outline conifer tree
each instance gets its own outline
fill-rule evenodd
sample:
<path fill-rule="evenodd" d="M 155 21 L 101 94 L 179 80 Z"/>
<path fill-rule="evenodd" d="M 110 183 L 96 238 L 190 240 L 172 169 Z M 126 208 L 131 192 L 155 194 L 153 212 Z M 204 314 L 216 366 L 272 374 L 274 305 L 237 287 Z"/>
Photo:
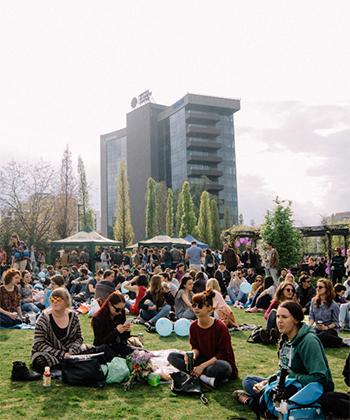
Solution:
<path fill-rule="evenodd" d="M 176 236 L 180 236 L 180 231 L 182 218 L 183 212 L 183 199 L 182 190 L 179 190 L 177 196 L 177 203 L 175 219 L 175 232 Z"/>
<path fill-rule="evenodd" d="M 194 234 L 196 225 L 196 218 L 192 199 L 191 195 L 189 181 L 184 181 L 182 188 L 183 212 L 181 220 L 181 225 L 179 235 L 180 237 L 184 237 L 190 234 Z"/>
<path fill-rule="evenodd" d="M 167 209 L 166 205 L 167 199 L 167 189 L 165 183 L 162 181 L 156 183 L 156 203 L 157 225 L 157 233 L 163 235 L 166 233 L 166 221 Z"/>
<path fill-rule="evenodd" d="M 198 234 L 198 238 L 202 241 L 210 245 L 212 244 L 212 219 L 211 214 L 210 199 L 208 191 L 203 191 L 201 195 L 200 202 L 199 215 L 197 228 Z"/>
<path fill-rule="evenodd" d="M 81 157 L 82 156 L 78 156 L 78 175 L 79 197 L 80 202 L 78 205 L 79 209 L 79 230 L 87 230 L 87 231 L 95 229 L 94 223 L 93 210 L 89 206 L 89 187 L 87 181 L 86 173 L 84 163 Z M 81 206 L 81 212 L 80 210 Z"/>
<path fill-rule="evenodd" d="M 220 225 L 219 212 L 217 202 L 218 201 L 214 198 L 210 200 L 211 213 L 211 217 L 212 239 L 212 248 L 217 249 L 221 248 L 221 243 L 220 236 L 221 232 Z"/>
<path fill-rule="evenodd" d="M 134 239 L 134 233 L 131 221 L 130 203 L 129 194 L 129 187 L 127 175 L 126 165 L 125 161 L 121 161 L 119 165 L 118 177 L 116 181 L 117 185 L 117 202 L 115 218 L 115 223 L 113 229 L 115 239 L 121 241 L 124 249 L 128 245 L 132 243 Z"/>
<path fill-rule="evenodd" d="M 157 217 L 156 194 L 156 183 L 153 178 L 149 178 L 147 182 L 146 203 L 146 215 L 145 232 L 146 238 L 151 238 L 157 234 Z"/>
<path fill-rule="evenodd" d="M 166 217 L 166 234 L 171 237 L 173 236 L 174 230 L 174 219 L 173 198 L 173 192 L 171 188 L 168 188 L 167 193 L 167 205 L 166 210 L 167 208 Z"/>

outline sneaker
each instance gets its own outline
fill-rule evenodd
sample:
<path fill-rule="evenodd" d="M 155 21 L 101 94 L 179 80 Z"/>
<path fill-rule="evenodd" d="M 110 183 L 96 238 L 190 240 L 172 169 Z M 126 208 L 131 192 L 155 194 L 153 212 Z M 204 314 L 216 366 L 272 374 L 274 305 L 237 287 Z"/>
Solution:
<path fill-rule="evenodd" d="M 209 377 L 203 374 L 198 378 L 202 381 L 202 382 L 212 388 L 215 388 L 216 386 L 216 378 L 212 377 Z"/>
<path fill-rule="evenodd" d="M 248 393 L 247 393 L 243 390 L 237 390 L 232 393 L 233 397 L 240 403 L 244 405 L 248 405 L 251 398 Z"/>
<path fill-rule="evenodd" d="M 40 379 L 42 376 L 40 373 L 32 371 L 32 372 L 28 369 L 25 363 L 20 361 L 14 361 L 13 364 L 11 378 L 14 381 L 31 381 Z"/>

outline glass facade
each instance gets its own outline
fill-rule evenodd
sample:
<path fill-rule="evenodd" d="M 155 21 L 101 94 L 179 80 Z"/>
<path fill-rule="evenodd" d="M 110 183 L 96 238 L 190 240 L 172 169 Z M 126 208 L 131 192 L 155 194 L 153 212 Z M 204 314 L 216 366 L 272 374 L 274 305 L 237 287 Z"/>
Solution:
<path fill-rule="evenodd" d="M 117 202 L 117 178 L 119 169 L 119 165 L 122 160 L 126 161 L 127 157 L 126 141 L 126 137 L 122 137 L 118 138 L 114 138 L 106 142 L 106 163 L 107 185 L 107 231 L 108 237 L 113 238 L 113 227 L 115 218 L 115 214 Z"/>
<path fill-rule="evenodd" d="M 169 118 L 170 139 L 171 161 L 171 177 L 172 189 L 175 191 L 181 187 L 183 181 L 187 179 L 187 158 L 186 154 L 187 150 L 186 141 L 186 129 L 185 112 L 185 108 L 181 108 L 180 110 L 173 114 Z"/>

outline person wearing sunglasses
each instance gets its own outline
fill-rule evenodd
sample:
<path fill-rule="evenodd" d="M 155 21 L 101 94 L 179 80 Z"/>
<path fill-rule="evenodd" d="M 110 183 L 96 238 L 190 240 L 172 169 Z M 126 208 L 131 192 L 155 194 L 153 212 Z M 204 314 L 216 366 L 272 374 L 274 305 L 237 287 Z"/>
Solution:
<path fill-rule="evenodd" d="M 130 322 L 126 321 L 125 304 L 125 298 L 119 291 L 115 291 L 108 296 L 97 313 L 92 317 L 92 325 L 94 336 L 94 340 L 93 344 L 96 346 L 106 345 L 113 351 L 114 356 L 125 357 L 133 351 L 127 343 L 130 336 L 131 326 Z"/>
<path fill-rule="evenodd" d="M 61 287 L 53 290 L 49 299 L 51 304 L 49 308 L 42 312 L 37 321 L 35 328 L 32 350 L 32 363 L 33 367 L 36 371 L 43 372 L 46 366 L 53 368 L 59 369 L 63 360 L 71 355 L 80 354 L 83 350 L 82 346 L 83 342 L 79 318 L 77 314 L 71 310 L 71 298 L 66 288 Z"/>
<path fill-rule="evenodd" d="M 310 276 L 306 274 L 304 274 L 300 276 L 299 280 L 299 284 L 297 288 L 296 289 L 296 296 L 299 302 L 303 309 L 304 314 L 309 314 L 309 311 L 311 303 L 312 298 L 316 295 L 316 290 L 312 285 Z"/>
<path fill-rule="evenodd" d="M 324 347 L 343 347 L 343 340 L 338 336 L 339 322 L 339 307 L 334 300 L 335 296 L 334 288 L 332 283 L 330 280 L 321 278 L 317 282 L 316 291 L 316 295 L 312 300 L 310 307 L 309 320 L 309 324 L 314 327 L 317 334 Z"/>
<path fill-rule="evenodd" d="M 211 316 L 213 309 L 213 300 L 215 296 L 214 292 L 210 288 L 207 291 L 196 294 L 192 297 L 192 308 L 198 320 L 192 322 L 190 328 L 189 339 L 194 358 L 194 366 L 191 374 L 200 378 L 200 380 L 209 385 L 215 387 L 219 384 L 238 377 L 238 372 L 232 347 L 230 334 L 227 328 L 223 322 Z M 182 353 L 176 352 L 171 352 L 168 357 L 169 363 L 181 371 L 187 372 L 188 357 Z"/>
<path fill-rule="evenodd" d="M 290 300 L 292 301 L 296 301 L 295 293 L 295 289 L 293 284 L 283 281 L 278 287 L 273 298 L 269 307 L 264 314 L 264 318 L 267 320 L 266 329 L 261 332 L 261 337 L 264 344 L 276 344 L 279 338 L 279 334 L 277 328 L 276 322 L 277 310 L 279 306 L 282 302 Z"/>

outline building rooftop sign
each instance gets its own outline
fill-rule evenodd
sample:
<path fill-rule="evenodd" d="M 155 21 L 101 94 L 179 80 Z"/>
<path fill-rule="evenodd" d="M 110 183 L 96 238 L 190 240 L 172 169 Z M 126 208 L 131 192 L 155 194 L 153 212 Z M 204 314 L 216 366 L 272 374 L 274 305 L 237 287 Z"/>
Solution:
<path fill-rule="evenodd" d="M 148 90 L 147 90 L 143 92 L 136 98 L 135 96 L 131 101 L 131 107 L 134 108 L 138 105 L 141 106 L 145 104 L 146 103 L 150 102 L 150 101 L 152 97 L 152 92 Z"/>

